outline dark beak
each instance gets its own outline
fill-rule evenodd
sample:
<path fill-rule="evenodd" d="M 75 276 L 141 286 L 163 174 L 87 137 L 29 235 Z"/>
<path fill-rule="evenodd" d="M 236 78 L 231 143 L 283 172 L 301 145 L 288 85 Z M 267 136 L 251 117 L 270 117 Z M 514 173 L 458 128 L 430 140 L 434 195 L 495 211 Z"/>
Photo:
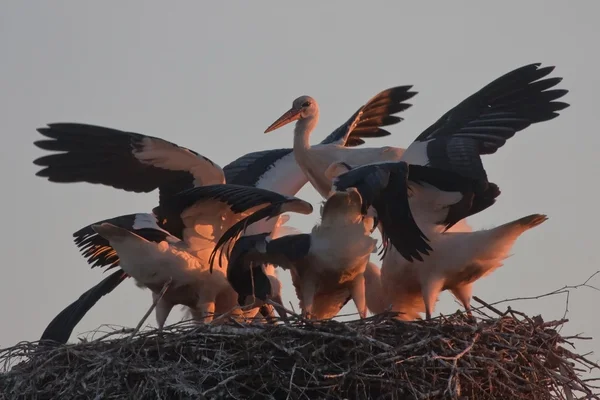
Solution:
<path fill-rule="evenodd" d="M 286 112 L 280 117 L 264 131 L 265 134 L 277 129 L 287 124 L 300 119 L 301 113 L 301 109 L 296 109 L 292 108 Z"/>

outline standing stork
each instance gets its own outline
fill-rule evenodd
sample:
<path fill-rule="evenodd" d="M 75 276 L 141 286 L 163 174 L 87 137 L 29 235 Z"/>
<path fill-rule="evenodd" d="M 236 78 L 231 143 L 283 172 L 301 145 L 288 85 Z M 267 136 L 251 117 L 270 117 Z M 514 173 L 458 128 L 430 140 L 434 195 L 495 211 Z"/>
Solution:
<path fill-rule="evenodd" d="M 516 240 L 522 233 L 542 223 L 547 219 L 545 215 L 533 214 L 492 229 L 472 232 L 451 231 L 456 223 L 493 205 L 500 192 L 498 186 L 488 181 L 480 155 L 494 153 L 512 136 L 532 124 L 555 118 L 568 104 L 556 100 L 567 94 L 566 90 L 550 89 L 560 82 L 561 78 L 540 79 L 550 74 L 554 67 L 539 68 L 541 64 L 531 64 L 512 71 L 497 79 L 456 106 L 420 135 L 404 154 L 401 162 L 379 163 L 356 168 L 341 164 L 336 165 L 350 171 L 336 176 L 334 186 L 337 191 L 356 186 L 363 197 L 375 208 L 384 231 L 385 245 L 392 247 L 384 254 L 381 277 L 386 302 L 411 318 L 423 308 L 430 319 L 440 291 L 449 289 L 469 312 L 473 282 L 501 266 Z M 412 214 L 420 230 L 411 232 L 399 222 L 407 212 Z M 426 257 L 411 257 L 408 253 L 426 237 L 429 249 L 421 252 Z M 432 171 L 449 173 L 445 179 L 433 179 Z M 404 182 L 408 179 L 408 192 Z"/>
<path fill-rule="evenodd" d="M 128 191 L 147 193 L 159 188 L 159 198 L 165 198 L 191 187 L 212 184 L 227 183 L 267 189 L 293 197 L 308 181 L 302 170 L 296 162 L 291 149 L 277 149 L 254 152 L 240 157 L 221 169 L 209 159 L 194 151 L 159 138 L 145 135 L 92 125 L 75 123 L 54 123 L 37 131 L 48 139 L 34 142 L 41 149 L 58 152 L 36 159 L 33 163 L 43 168 L 35 174 L 54 182 L 85 182 L 105 185 Z M 402 119 L 392 115 L 403 110 L 404 101 L 412 97 L 413 93 L 407 93 L 404 87 L 396 87 L 383 91 L 376 96 L 377 108 L 362 106 L 353 116 L 324 139 L 319 146 L 328 146 L 333 143 L 343 146 L 354 147 L 362 144 L 366 138 L 391 135 L 383 127 L 399 123 Z M 118 278 L 127 275 L 119 270 L 86 292 L 81 297 L 58 314 L 48 327 L 47 332 L 55 332 L 54 326 L 64 320 L 66 325 L 74 327 L 100 298 L 114 290 L 123 280 Z M 277 222 L 276 218 L 268 221 L 259 221 L 249 228 L 249 232 L 271 232 Z M 100 237 L 101 247 L 108 253 L 114 252 L 109 243 Z M 68 339 L 69 334 L 65 337 L 51 339 L 64 343 Z M 43 337 L 50 338 L 44 332 Z"/>
<path fill-rule="evenodd" d="M 180 304 L 188 306 L 197 321 L 210 321 L 216 312 L 224 313 L 235 307 L 237 297 L 226 278 L 226 269 L 210 272 L 208 260 L 215 242 L 225 230 L 249 215 L 260 214 L 264 219 L 272 213 L 277 215 L 285 212 L 312 213 L 312 206 L 303 200 L 261 189 L 238 185 L 218 184 L 189 189 L 167 198 L 163 198 L 152 214 L 135 214 L 93 224 L 76 233 L 76 242 L 91 264 L 112 267 L 118 262 L 124 273 L 134 278 L 139 287 L 147 287 L 152 291 L 158 327 L 162 328 L 173 306 Z M 52 322 L 41 339 L 51 340 L 55 337 L 67 338 L 74 327 Z M 81 304 L 82 308 L 86 309 L 86 304 Z M 78 320 L 74 318 L 64 320 Z"/>

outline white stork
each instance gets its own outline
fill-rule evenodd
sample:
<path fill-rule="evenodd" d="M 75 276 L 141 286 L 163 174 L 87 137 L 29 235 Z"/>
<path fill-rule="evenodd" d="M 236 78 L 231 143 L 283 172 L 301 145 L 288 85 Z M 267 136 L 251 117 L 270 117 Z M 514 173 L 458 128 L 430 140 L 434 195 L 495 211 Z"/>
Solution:
<path fill-rule="evenodd" d="M 60 152 L 38 158 L 33 162 L 43 168 L 35 174 L 54 182 L 86 182 L 106 185 L 134 192 L 150 192 L 158 188 L 161 199 L 196 185 L 223 183 L 223 173 L 227 183 L 268 189 L 286 195 L 293 196 L 303 187 L 307 179 L 295 160 L 291 149 L 278 149 L 254 152 L 242 156 L 221 169 L 210 160 L 193 151 L 159 138 L 92 125 L 73 123 L 56 123 L 37 130 L 49 139 L 34 142 L 37 147 L 46 150 Z M 324 147 L 333 142 L 343 146 L 356 146 L 364 143 L 363 138 L 387 136 L 391 134 L 380 127 L 394 124 L 402 120 L 391 115 L 403 109 L 402 103 L 406 98 L 403 86 L 386 90 L 377 95 L 378 107 L 365 114 L 362 107 L 347 121 L 321 142 Z M 64 325 L 73 328 L 100 298 L 115 289 L 126 275 L 120 270 L 86 292 L 76 301 L 63 310 L 50 324 L 42 337 L 65 343 L 71 331 L 57 330 L 53 327 Z M 272 219 L 268 222 L 261 221 L 248 228 L 248 232 L 264 232 L 272 230 L 278 220 Z M 53 332 L 58 332 L 62 337 L 52 337 Z M 107 242 L 107 251 L 112 251 Z"/>
<path fill-rule="evenodd" d="M 347 165 L 337 164 L 351 171 L 337 176 L 334 182 L 335 190 L 356 187 L 368 204 L 375 208 L 382 227 L 386 245 L 392 245 L 384 255 L 381 276 L 385 301 L 410 319 L 423 310 L 430 319 L 440 291 L 449 289 L 469 311 L 473 283 L 502 265 L 514 243 L 521 234 L 545 221 L 546 215 L 533 214 L 492 229 L 470 232 L 468 227 L 456 227 L 456 223 L 491 206 L 500 194 L 498 186 L 489 182 L 481 161 L 481 155 L 493 153 L 517 132 L 532 124 L 556 118 L 559 111 L 568 107 L 566 103 L 555 101 L 567 94 L 566 90 L 550 89 L 560 82 L 561 78 L 540 79 L 552 72 L 553 67 L 539 68 L 540 64 L 532 64 L 517 69 L 497 79 L 459 104 L 419 136 L 403 155 L 403 161 L 374 164 L 356 168 Z M 415 231 L 412 226 L 397 222 L 406 219 L 405 213 L 412 213 L 420 231 Z M 426 257 L 410 255 L 415 249 Z M 422 247 L 423 237 L 431 243 Z"/>
<path fill-rule="evenodd" d="M 292 280 L 303 312 L 308 318 L 325 319 L 333 318 L 348 301 L 352 297 L 361 317 L 366 317 L 365 283 L 363 275 L 371 254 L 376 249 L 376 240 L 369 236 L 373 228 L 373 219 L 364 217 L 363 208 L 363 201 L 357 189 L 350 188 L 347 190 L 334 192 L 326 201 L 321 211 L 321 222 L 314 227 L 310 234 L 287 235 L 276 239 L 270 239 L 268 233 L 238 237 L 243 231 L 245 226 L 256 220 L 256 216 L 251 216 L 239 222 L 224 234 L 215 247 L 214 259 L 222 260 L 223 253 L 222 249 L 235 242 L 228 254 L 230 281 L 239 293 L 255 293 L 256 297 L 264 297 L 268 294 L 259 282 L 266 282 L 264 275 L 261 278 L 261 264 L 270 263 L 291 271 Z M 236 279 L 240 275 L 247 274 L 249 269 L 256 279 Z M 417 229 L 413 221 L 407 220 L 405 224 L 412 224 Z"/>

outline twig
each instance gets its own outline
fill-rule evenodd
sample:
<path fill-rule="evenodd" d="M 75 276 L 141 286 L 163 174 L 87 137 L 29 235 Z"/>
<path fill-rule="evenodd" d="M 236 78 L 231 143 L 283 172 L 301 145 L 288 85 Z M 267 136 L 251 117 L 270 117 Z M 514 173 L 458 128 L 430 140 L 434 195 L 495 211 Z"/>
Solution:
<path fill-rule="evenodd" d="M 506 315 L 506 313 L 503 313 L 496 308 L 486 302 L 482 300 L 478 297 L 476 296 L 471 297 L 477 302 L 481 304 L 490 310 L 494 312 L 498 315 L 502 317 Z"/>

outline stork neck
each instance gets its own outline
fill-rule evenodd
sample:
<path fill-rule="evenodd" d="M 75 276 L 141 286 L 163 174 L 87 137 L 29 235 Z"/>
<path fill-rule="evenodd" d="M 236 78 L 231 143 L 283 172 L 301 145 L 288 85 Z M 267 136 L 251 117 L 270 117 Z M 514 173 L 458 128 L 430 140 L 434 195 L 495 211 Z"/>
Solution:
<path fill-rule="evenodd" d="M 294 131 L 294 149 L 306 149 L 310 148 L 310 134 L 314 129 L 318 121 L 318 115 L 309 117 L 298 120 L 295 126 Z"/>

